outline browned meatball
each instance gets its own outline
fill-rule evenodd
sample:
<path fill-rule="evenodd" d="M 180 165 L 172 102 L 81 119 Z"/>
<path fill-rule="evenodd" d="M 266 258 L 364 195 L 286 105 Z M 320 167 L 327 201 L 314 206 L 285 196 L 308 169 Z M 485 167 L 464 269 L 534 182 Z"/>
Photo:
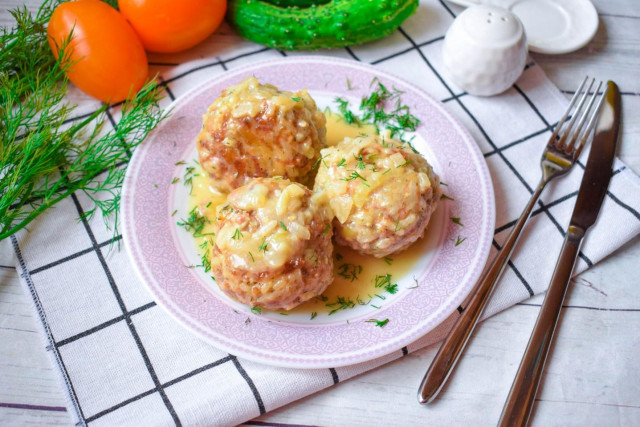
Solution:
<path fill-rule="evenodd" d="M 316 192 L 324 192 L 336 217 L 334 221 L 334 232 L 338 244 L 350 247 L 362 253 L 382 257 L 405 249 L 422 236 L 441 195 L 439 179 L 425 159 L 402 142 L 377 136 L 347 138 L 336 146 L 322 150 L 323 164 L 319 168 L 314 187 Z"/>
<path fill-rule="evenodd" d="M 230 297 L 244 304 L 275 310 L 292 308 L 303 302 L 321 294 L 333 280 L 331 216 L 329 206 L 303 185 L 282 179 L 259 178 L 231 192 L 225 205 L 220 206 L 217 210 L 216 235 L 211 254 L 211 267 L 218 286 Z"/>
<path fill-rule="evenodd" d="M 322 112 L 318 110 L 314 101 L 305 90 L 297 92 L 280 91 L 272 85 L 261 85 L 255 77 L 248 77 L 239 84 L 227 88 L 211 106 L 203 117 L 203 127 L 197 139 L 199 161 L 219 191 L 226 192 L 245 184 L 255 177 L 270 177 L 279 176 L 309 185 L 314 177 L 313 165 L 319 157 L 319 150 L 325 146 L 326 121 Z"/>

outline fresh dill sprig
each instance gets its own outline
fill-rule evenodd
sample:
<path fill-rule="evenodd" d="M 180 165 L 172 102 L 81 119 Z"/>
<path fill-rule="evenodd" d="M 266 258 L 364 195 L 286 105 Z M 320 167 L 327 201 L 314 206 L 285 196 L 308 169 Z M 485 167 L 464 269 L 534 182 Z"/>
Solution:
<path fill-rule="evenodd" d="M 60 0 L 47 0 L 34 15 L 24 7 L 10 11 L 16 22 L 15 28 L 0 28 L 0 241 L 25 227 L 42 213 L 74 192 L 83 192 L 93 204 L 81 213 L 82 218 L 92 218 L 98 211 L 117 237 L 120 192 L 125 172 L 124 166 L 129 159 L 132 151 L 167 114 L 158 109 L 160 90 L 151 83 L 142 88 L 135 97 L 122 105 L 121 121 L 110 132 L 105 129 L 106 111 L 111 107 L 105 104 L 88 116 L 75 119 L 70 118 L 76 106 L 65 99 L 68 82 L 65 72 L 71 64 L 65 42 L 61 47 L 58 61 L 52 56 L 47 38 L 46 24 Z"/>

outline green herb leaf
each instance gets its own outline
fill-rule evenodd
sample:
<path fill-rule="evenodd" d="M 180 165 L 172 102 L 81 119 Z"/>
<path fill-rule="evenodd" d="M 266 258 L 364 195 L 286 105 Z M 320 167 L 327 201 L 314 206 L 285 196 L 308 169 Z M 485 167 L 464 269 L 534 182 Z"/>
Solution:
<path fill-rule="evenodd" d="M 242 238 L 243 238 L 243 233 L 237 228 L 236 228 L 234 233 L 232 237 L 233 240 L 238 240 Z"/>
<path fill-rule="evenodd" d="M 382 320 L 372 319 L 366 320 L 366 322 L 371 323 L 375 323 L 376 326 L 381 328 L 385 326 L 389 321 L 388 317 L 387 319 Z"/>
<path fill-rule="evenodd" d="M 462 237 L 458 236 L 454 245 L 456 247 L 460 245 L 462 243 L 468 238 L 464 237 L 466 238 L 460 238 Z"/>

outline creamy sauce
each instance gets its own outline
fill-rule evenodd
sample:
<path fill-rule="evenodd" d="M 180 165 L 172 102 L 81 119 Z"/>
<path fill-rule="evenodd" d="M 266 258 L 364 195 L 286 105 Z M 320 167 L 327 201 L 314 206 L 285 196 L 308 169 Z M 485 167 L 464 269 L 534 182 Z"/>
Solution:
<path fill-rule="evenodd" d="M 346 122 L 343 117 L 338 114 L 333 113 L 329 111 L 325 111 L 327 133 L 326 134 L 326 139 L 327 145 L 331 147 L 336 145 L 346 137 L 355 138 L 364 134 L 369 135 L 374 135 L 378 133 L 375 125 L 369 124 L 364 124 L 360 126 L 353 125 Z"/>
<path fill-rule="evenodd" d="M 334 246 L 334 271 L 335 279 L 322 295 L 304 303 L 288 312 L 292 314 L 306 314 L 313 317 L 327 314 L 338 307 L 338 305 L 326 306 L 338 301 L 339 297 L 346 301 L 350 301 L 356 305 L 366 305 L 380 308 L 392 295 L 384 286 L 396 284 L 402 278 L 402 284 L 398 285 L 396 292 L 400 293 L 408 288 L 417 285 L 413 277 L 405 277 L 427 253 L 437 245 L 438 231 L 442 225 L 442 219 L 437 210 L 432 217 L 424 236 L 407 249 L 398 254 L 382 259 L 360 254 L 350 249 L 339 246 Z M 212 232 L 217 206 L 226 202 L 226 195 L 220 193 L 210 184 L 210 179 L 199 165 L 194 167 L 192 182 L 193 186 L 189 199 L 189 211 L 196 206 L 200 214 L 210 219 L 202 229 L 203 237 L 195 237 L 195 242 L 201 255 L 212 247 L 213 237 L 205 235 Z M 345 137 L 356 137 L 363 134 L 376 134 L 376 128 L 371 125 L 359 127 L 347 124 L 338 114 L 325 113 L 327 118 L 327 145 L 335 145 Z M 380 278 L 376 281 L 376 276 L 382 276 L 391 275 L 390 281 L 386 282 Z M 382 286 L 376 287 L 376 282 L 380 285 L 383 281 Z"/>

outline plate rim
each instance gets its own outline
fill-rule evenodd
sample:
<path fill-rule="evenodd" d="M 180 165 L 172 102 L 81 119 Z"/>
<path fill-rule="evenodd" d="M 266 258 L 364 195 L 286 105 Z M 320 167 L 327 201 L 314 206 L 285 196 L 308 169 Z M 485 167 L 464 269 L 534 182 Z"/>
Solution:
<path fill-rule="evenodd" d="M 133 190 L 131 183 L 141 163 L 136 160 L 144 150 L 137 149 L 134 153 L 127 169 L 122 192 L 122 210 L 123 238 L 127 255 L 137 276 L 159 305 L 183 326 L 210 344 L 243 358 L 268 365 L 291 368 L 312 369 L 347 366 L 383 357 L 410 344 L 430 332 L 447 319 L 456 310 L 455 306 L 444 313 L 439 313 L 443 306 L 450 305 L 446 300 L 431 315 L 441 317 L 437 323 L 416 333 L 417 326 L 404 332 L 404 339 L 396 339 L 378 347 L 374 356 L 366 354 L 371 352 L 366 347 L 350 353 L 319 355 L 299 355 L 289 356 L 264 349 L 257 351 L 244 343 L 229 343 L 226 337 L 222 337 L 210 328 L 206 330 L 187 317 L 173 301 L 169 300 L 162 289 L 156 289 L 146 278 L 146 271 L 136 261 L 135 246 L 131 244 L 135 226 L 129 218 L 133 204 L 130 194 Z M 481 232 L 478 238 L 484 245 L 478 248 L 478 255 L 473 258 L 469 268 L 473 270 L 468 281 L 475 283 L 481 275 L 489 255 L 495 223 L 495 193 L 488 166 L 475 139 L 456 117 L 447 111 L 441 102 L 414 84 L 400 77 L 365 63 L 321 55 L 303 55 L 303 56 L 269 59 L 241 66 L 222 73 L 198 84 L 173 101 L 164 110 L 171 111 L 175 105 L 185 103 L 208 87 L 237 75 L 265 67 L 297 62 L 305 65 L 323 63 L 330 63 L 355 69 L 365 70 L 379 77 L 400 82 L 410 88 L 422 98 L 438 109 L 441 114 L 447 119 L 465 142 L 474 164 L 480 165 L 478 172 L 482 179 L 486 195 L 483 199 L 485 221 L 480 227 Z M 472 284 L 467 291 L 456 296 L 457 306 L 466 299 L 473 288 Z M 161 131 L 167 122 L 165 120 L 148 138 Z M 218 335 L 219 339 L 212 339 L 211 334 Z"/>

